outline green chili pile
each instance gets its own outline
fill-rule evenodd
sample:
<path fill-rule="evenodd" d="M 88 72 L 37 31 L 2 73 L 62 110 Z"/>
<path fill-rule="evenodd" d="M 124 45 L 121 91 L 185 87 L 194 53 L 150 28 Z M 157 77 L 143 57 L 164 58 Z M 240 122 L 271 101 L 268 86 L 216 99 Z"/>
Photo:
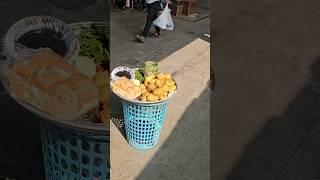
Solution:
<path fill-rule="evenodd" d="M 88 57 L 93 58 L 96 64 L 108 64 L 109 62 L 109 52 L 108 41 L 109 43 L 108 36 L 108 32 L 102 27 L 94 26 L 93 25 L 92 30 L 84 30 L 80 32 L 79 36 L 80 50 L 79 54 L 83 56 L 87 56 Z"/>

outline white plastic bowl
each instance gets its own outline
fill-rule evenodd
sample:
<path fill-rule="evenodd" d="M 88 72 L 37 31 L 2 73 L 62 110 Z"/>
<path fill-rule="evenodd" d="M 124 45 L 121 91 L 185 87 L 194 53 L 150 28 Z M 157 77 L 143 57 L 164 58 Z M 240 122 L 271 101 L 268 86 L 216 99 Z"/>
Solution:
<path fill-rule="evenodd" d="M 25 34 L 32 31 L 38 31 L 40 32 L 44 30 L 49 30 L 61 34 L 60 40 L 64 41 L 67 49 L 63 56 L 66 60 L 70 60 L 78 56 L 79 52 L 79 43 L 72 29 L 64 22 L 54 17 L 48 16 L 44 16 L 32 16 L 24 18 L 18 21 L 10 27 L 5 36 L 3 40 L 4 46 L 3 50 L 3 54 L 8 57 L 12 57 L 13 60 L 19 60 L 28 57 L 31 53 L 39 51 L 39 49 L 28 48 L 18 43 L 19 38 Z"/>
<path fill-rule="evenodd" d="M 135 78 L 134 69 L 128 68 L 130 67 L 121 66 L 116 68 L 111 72 L 111 80 L 114 81 L 118 79 L 119 78 L 121 77 L 116 76 L 116 72 L 117 73 L 121 71 L 125 71 L 129 72 L 129 73 L 131 76 L 130 80 L 136 79 Z"/>

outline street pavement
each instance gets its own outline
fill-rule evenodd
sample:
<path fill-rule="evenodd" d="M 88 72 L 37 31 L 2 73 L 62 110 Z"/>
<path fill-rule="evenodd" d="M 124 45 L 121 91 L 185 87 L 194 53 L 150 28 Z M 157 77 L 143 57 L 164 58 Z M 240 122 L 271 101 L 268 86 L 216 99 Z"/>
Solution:
<path fill-rule="evenodd" d="M 214 53 L 212 57 L 216 80 L 216 95 L 212 102 L 213 124 L 213 180 L 310 180 L 319 179 L 320 175 L 319 157 L 319 117 L 319 90 L 320 85 L 319 80 L 320 48 L 319 34 L 320 26 L 319 22 L 320 12 L 316 0 L 306 1 L 288 1 L 265 0 L 259 1 L 247 0 L 236 3 L 230 0 L 217 2 L 213 7 L 214 24 L 213 39 Z"/>
<path fill-rule="evenodd" d="M 161 31 L 161 39 L 149 37 L 144 44 L 138 43 L 135 40 L 135 36 L 143 30 L 146 18 L 146 13 L 133 10 L 128 10 L 124 11 L 117 9 L 111 9 L 110 19 L 111 35 L 111 60 L 112 58 L 111 69 L 121 65 L 132 67 L 143 65 L 143 62 L 149 60 L 153 60 L 157 61 L 171 54 L 197 38 L 203 36 L 203 34 L 210 34 L 210 19 L 207 18 L 197 22 L 191 22 L 173 18 L 175 27 L 174 31 Z M 151 28 L 150 33 L 154 32 L 154 28 Z"/>

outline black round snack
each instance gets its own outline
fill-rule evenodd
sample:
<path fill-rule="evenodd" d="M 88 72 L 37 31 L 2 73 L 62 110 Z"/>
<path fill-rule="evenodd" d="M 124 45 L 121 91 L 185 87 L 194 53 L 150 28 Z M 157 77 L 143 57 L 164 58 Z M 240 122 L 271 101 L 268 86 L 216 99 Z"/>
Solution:
<path fill-rule="evenodd" d="M 115 74 L 115 75 L 119 77 L 125 77 L 129 79 L 131 79 L 131 76 L 129 72 L 127 71 L 120 71 Z"/>
<path fill-rule="evenodd" d="M 44 48 L 47 47 L 51 49 L 56 53 L 63 57 L 64 56 L 66 55 L 67 51 L 67 46 L 65 42 L 62 38 L 62 34 L 58 32 L 55 32 L 49 29 L 46 29 L 42 30 L 36 30 L 28 32 L 21 36 L 18 40 L 18 42 L 30 48 L 36 49 L 40 48 Z"/>

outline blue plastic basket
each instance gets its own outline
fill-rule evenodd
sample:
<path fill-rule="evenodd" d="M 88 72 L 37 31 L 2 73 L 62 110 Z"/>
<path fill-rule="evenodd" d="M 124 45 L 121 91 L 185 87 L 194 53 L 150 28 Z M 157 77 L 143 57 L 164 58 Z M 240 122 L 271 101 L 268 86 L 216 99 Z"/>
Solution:
<path fill-rule="evenodd" d="M 71 129 L 54 124 L 47 121 L 41 121 L 41 133 L 43 152 L 45 172 L 46 180 L 103 180 L 110 179 L 110 162 L 109 155 L 110 133 L 102 134 L 99 135 L 94 133 L 83 132 L 79 130 Z"/>
<path fill-rule="evenodd" d="M 163 123 L 166 117 L 168 104 L 168 101 L 164 101 L 159 103 L 149 104 L 142 104 L 129 102 L 127 101 L 123 101 L 124 121 L 126 133 L 127 140 L 130 145 L 136 149 L 141 150 L 146 150 L 152 148 L 157 145 L 160 135 Z"/>

